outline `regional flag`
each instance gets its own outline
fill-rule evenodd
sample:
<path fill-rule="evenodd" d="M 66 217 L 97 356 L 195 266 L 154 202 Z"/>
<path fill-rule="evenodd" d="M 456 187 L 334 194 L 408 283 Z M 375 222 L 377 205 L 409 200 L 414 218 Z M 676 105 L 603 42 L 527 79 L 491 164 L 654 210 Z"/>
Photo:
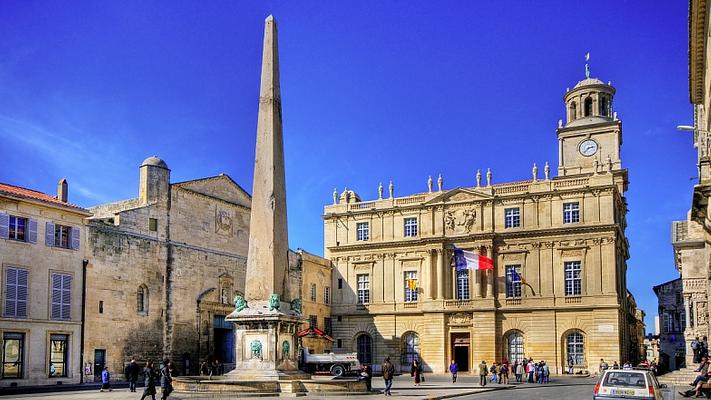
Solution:
<path fill-rule="evenodd" d="M 479 255 L 479 254 L 454 247 L 455 265 L 457 271 L 469 269 L 474 270 L 493 270 L 493 260 L 487 257 Z"/>
<path fill-rule="evenodd" d="M 416 290 L 417 288 L 417 280 L 415 279 L 407 279 L 407 288 L 411 290 Z"/>

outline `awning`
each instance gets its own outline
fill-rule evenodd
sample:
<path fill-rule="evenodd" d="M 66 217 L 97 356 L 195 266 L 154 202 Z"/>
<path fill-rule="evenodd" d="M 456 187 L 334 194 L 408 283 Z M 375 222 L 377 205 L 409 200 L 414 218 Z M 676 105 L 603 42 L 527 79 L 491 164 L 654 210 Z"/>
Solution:
<path fill-rule="evenodd" d="M 297 333 L 298 338 L 299 337 L 306 337 L 304 336 L 313 337 L 321 337 L 330 341 L 333 342 L 335 341 L 332 337 L 326 334 L 321 330 L 315 327 L 310 327 L 308 328 L 303 330 Z"/>

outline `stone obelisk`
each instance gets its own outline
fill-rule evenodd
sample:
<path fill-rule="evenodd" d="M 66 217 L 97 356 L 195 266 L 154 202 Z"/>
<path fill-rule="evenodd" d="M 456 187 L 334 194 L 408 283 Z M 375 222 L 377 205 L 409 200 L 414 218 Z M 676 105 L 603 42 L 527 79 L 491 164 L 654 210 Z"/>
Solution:
<path fill-rule="evenodd" d="M 229 373 L 241 379 L 262 380 L 285 379 L 300 379 L 306 376 L 297 369 L 295 334 L 301 322 L 300 300 L 289 298 L 288 281 L 288 241 L 283 142 L 276 20 L 270 15 L 265 22 L 265 27 L 253 185 L 250 226 L 249 245 L 244 296 L 235 296 L 235 310 L 226 319 L 235 324 L 235 351 L 236 369 Z"/>
<path fill-rule="evenodd" d="M 285 279 L 288 263 L 288 240 L 282 123 L 276 22 L 272 15 L 265 20 L 265 28 L 257 132 L 248 257 L 246 273 L 245 296 L 247 300 L 268 300 L 272 294 L 284 296 Z"/>

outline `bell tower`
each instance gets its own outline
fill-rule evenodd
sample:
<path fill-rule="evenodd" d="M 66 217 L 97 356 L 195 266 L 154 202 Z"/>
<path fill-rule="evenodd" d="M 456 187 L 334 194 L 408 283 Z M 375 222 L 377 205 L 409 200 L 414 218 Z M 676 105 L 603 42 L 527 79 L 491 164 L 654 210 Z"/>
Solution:
<path fill-rule="evenodd" d="M 593 173 L 598 173 L 622 169 L 620 154 L 622 125 L 613 109 L 613 98 L 615 94 L 615 89 L 609 82 L 606 84 L 598 79 L 589 77 L 589 69 L 586 64 L 586 79 L 578 82 L 572 90 L 568 90 L 563 98 L 566 108 L 566 123 L 559 122 L 557 133 L 559 145 L 559 157 L 558 176 L 566 176 Z"/>

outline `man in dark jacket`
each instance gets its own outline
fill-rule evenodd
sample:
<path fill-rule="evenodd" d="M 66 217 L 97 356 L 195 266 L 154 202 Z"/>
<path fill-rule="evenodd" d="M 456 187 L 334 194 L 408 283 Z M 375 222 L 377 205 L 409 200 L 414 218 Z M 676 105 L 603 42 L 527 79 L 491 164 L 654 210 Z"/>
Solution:
<path fill-rule="evenodd" d="M 160 373 L 160 382 L 162 393 L 162 400 L 166 400 L 170 394 L 173 390 L 172 383 L 172 375 L 171 362 L 166 358 L 161 366 Z"/>
<path fill-rule="evenodd" d="M 125 379 L 129 382 L 129 388 L 131 392 L 136 392 L 136 383 L 138 379 L 139 373 L 139 367 L 136 362 L 134 357 L 132 358 L 129 364 L 127 364 L 124 370 Z"/>
<path fill-rule="evenodd" d="M 393 375 L 395 371 L 393 365 L 390 361 L 390 357 L 386 357 L 382 366 L 382 372 L 385 385 L 384 395 L 391 396 L 391 390 Z"/>

